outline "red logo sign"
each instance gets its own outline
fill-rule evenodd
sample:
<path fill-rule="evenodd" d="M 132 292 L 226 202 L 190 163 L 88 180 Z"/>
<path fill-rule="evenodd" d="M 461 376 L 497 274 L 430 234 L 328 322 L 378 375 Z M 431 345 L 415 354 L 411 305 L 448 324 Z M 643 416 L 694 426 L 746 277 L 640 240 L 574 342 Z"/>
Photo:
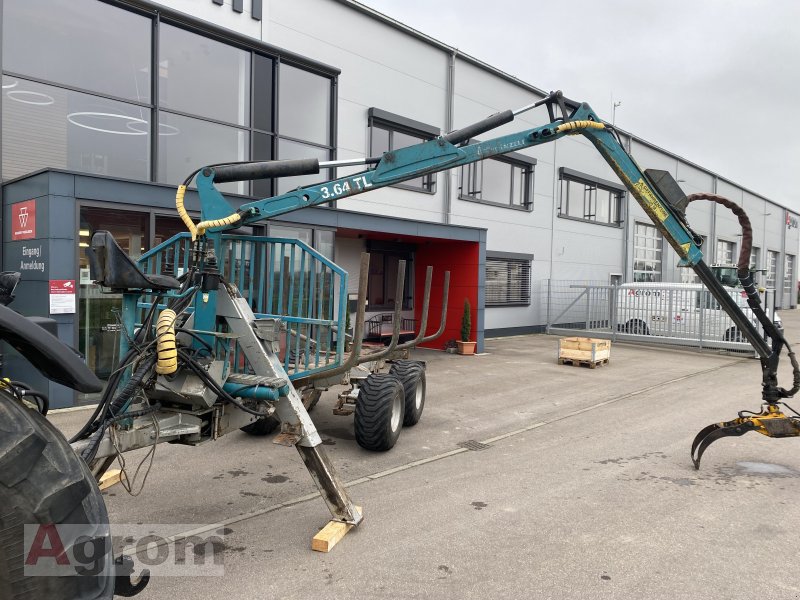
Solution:
<path fill-rule="evenodd" d="M 12 240 L 21 240 L 32 239 L 36 237 L 36 200 L 28 200 L 28 201 L 17 203 L 11 205 L 11 226 Z"/>
<path fill-rule="evenodd" d="M 49 294 L 75 294 L 75 280 L 49 280 Z"/>

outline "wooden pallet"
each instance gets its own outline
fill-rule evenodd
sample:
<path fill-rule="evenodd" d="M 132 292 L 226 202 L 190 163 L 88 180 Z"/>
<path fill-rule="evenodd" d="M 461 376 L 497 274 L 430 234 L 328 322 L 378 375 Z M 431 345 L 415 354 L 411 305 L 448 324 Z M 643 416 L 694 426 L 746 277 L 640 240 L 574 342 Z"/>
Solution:
<path fill-rule="evenodd" d="M 559 339 L 558 364 L 564 364 L 568 363 L 575 366 L 586 365 L 593 369 L 599 364 L 607 364 L 610 358 L 611 340 L 575 337 L 569 337 Z"/>
<path fill-rule="evenodd" d="M 593 361 L 591 360 L 578 359 L 566 358 L 559 358 L 557 363 L 561 365 L 566 364 L 570 364 L 573 366 L 587 366 L 592 369 L 596 368 L 599 365 L 609 364 L 609 359 L 607 358 Z"/>

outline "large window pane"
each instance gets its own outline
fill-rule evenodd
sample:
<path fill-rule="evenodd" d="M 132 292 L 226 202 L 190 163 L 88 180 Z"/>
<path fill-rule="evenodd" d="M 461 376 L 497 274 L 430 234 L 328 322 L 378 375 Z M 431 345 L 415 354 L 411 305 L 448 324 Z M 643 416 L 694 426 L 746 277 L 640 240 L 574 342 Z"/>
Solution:
<path fill-rule="evenodd" d="M 661 257 L 662 237 L 660 232 L 653 226 L 642 223 L 636 223 L 634 231 L 634 266 L 633 270 L 634 282 L 660 282 L 662 266 Z"/>
<path fill-rule="evenodd" d="M 95 0 L 3 0 L 3 70 L 17 73 L 102 93 L 145 102 L 150 102 L 151 27 L 153 23 L 150 19 Z"/>
<path fill-rule="evenodd" d="M 775 289 L 777 282 L 777 268 L 779 256 L 779 253 L 774 251 L 768 251 L 767 258 L 767 266 L 766 287 L 768 288 Z"/>
<path fill-rule="evenodd" d="M 249 125 L 250 87 L 250 53 L 211 39 L 163 23 L 160 28 L 159 85 L 160 106 L 240 125 Z"/>
<path fill-rule="evenodd" d="M 291 159 L 316 158 L 322 161 L 329 160 L 329 150 L 282 139 L 278 141 L 278 159 L 282 160 Z M 277 183 L 278 193 L 284 193 L 301 186 L 305 186 L 324 181 L 328 179 L 328 174 L 327 170 L 322 170 L 319 174 L 280 178 L 276 180 Z"/>
<path fill-rule="evenodd" d="M 254 67 L 253 114 L 253 123 L 255 128 L 267 131 L 273 131 L 273 61 L 266 57 L 255 54 L 254 58 L 253 69 Z"/>
<path fill-rule="evenodd" d="M 285 64 L 281 64 L 279 84 L 279 134 L 320 144 L 330 144 L 330 136 L 331 80 Z"/>
<path fill-rule="evenodd" d="M 509 164 L 500 162 L 496 160 L 489 159 L 482 162 L 482 178 L 480 194 L 480 198 L 488 201 L 500 203 L 510 203 L 511 191 L 511 168 Z"/>
<path fill-rule="evenodd" d="M 390 131 L 386 129 L 375 126 L 373 126 L 371 130 L 371 156 L 380 156 L 391 149 L 390 142 Z"/>
<path fill-rule="evenodd" d="M 271 135 L 255 132 L 253 134 L 253 153 L 252 160 L 263 161 L 270 161 L 273 157 L 272 146 L 273 140 Z M 252 195 L 261 198 L 271 197 L 273 188 L 271 179 L 261 179 L 252 181 Z"/>
<path fill-rule="evenodd" d="M 565 173 L 563 167 L 560 173 L 561 185 L 561 200 L 559 208 L 559 215 L 604 224 L 620 225 L 622 220 L 621 209 L 624 196 L 622 188 L 610 182 L 592 181 L 588 174 L 585 179 L 574 173 Z M 655 239 L 642 239 L 643 247 L 654 247 Z"/>
<path fill-rule="evenodd" d="M 248 136 L 247 132 L 239 129 L 168 113 L 161 112 L 158 160 L 158 181 L 178 185 L 194 170 L 209 164 L 247 160 Z M 245 194 L 248 187 L 246 182 L 230 182 L 216 185 L 221 191 Z"/>
<path fill-rule="evenodd" d="M 334 259 L 334 255 L 335 235 L 333 231 L 323 230 L 317 230 L 315 233 L 315 242 L 314 247 L 324 256 L 332 260 Z"/>
<path fill-rule="evenodd" d="M 122 294 L 105 292 L 91 280 L 88 259 L 86 252 L 93 234 L 100 230 L 110 231 L 123 251 L 135 259 L 147 250 L 149 214 L 143 212 L 123 211 L 116 209 L 82 207 L 80 211 L 80 224 L 78 234 L 80 287 L 77 319 L 79 324 L 78 348 L 85 355 L 87 365 L 103 381 L 112 374 L 120 359 L 119 344 L 122 331 L 120 317 L 122 309 Z M 82 400 L 92 400 L 92 395 L 85 395 Z"/>
<path fill-rule="evenodd" d="M 486 306 L 499 306 L 530 305 L 530 297 L 531 264 L 529 260 L 486 257 L 486 284 L 485 288 L 486 294 L 485 300 Z"/>
<path fill-rule="evenodd" d="M 149 179 L 149 132 L 150 110 L 137 106 L 22 80 L 3 77 L 2 148 L 2 175 L 4 179 L 14 178 L 42 168 L 59 168 L 133 179 Z"/>
<path fill-rule="evenodd" d="M 795 288 L 796 284 L 794 274 L 794 267 L 795 257 L 792 255 L 786 254 L 785 259 L 784 282 L 784 293 L 790 293 Z"/>

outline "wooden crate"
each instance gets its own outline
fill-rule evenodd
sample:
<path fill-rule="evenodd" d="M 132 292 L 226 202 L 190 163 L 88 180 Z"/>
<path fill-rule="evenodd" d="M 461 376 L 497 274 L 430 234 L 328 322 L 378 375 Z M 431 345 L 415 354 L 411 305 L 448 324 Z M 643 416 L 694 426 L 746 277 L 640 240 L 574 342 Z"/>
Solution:
<path fill-rule="evenodd" d="M 599 364 L 607 364 L 610 358 L 611 340 L 575 337 L 569 337 L 559 339 L 559 345 L 558 364 L 571 364 L 575 366 L 586 365 L 594 369 Z"/>

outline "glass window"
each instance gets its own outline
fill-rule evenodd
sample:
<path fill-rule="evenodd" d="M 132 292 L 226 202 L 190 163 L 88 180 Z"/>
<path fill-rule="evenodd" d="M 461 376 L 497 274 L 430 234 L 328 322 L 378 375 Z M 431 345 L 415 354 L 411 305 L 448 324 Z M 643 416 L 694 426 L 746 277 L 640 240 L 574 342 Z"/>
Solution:
<path fill-rule="evenodd" d="M 158 181 L 171 184 L 179 184 L 194 170 L 205 165 L 226 162 L 247 160 L 248 135 L 246 131 L 197 119 L 161 112 L 158 163 Z M 217 185 L 218 190 L 243 194 L 248 190 L 247 182 L 231 182 Z"/>
<path fill-rule="evenodd" d="M 281 225 L 269 224 L 269 237 L 279 238 L 296 239 L 310 246 L 312 245 L 313 231 L 311 228 L 287 225 Z"/>
<path fill-rule="evenodd" d="M 530 298 L 531 264 L 530 260 L 486 257 L 486 306 L 507 306 L 530 305 Z"/>
<path fill-rule="evenodd" d="M 280 135 L 325 145 L 330 144 L 331 114 L 331 79 L 282 63 L 279 71 L 279 107 L 278 114 Z"/>
<path fill-rule="evenodd" d="M 760 254 L 760 248 L 753 246 L 751 250 L 750 260 L 750 264 L 749 266 L 751 271 L 758 271 L 760 268 L 761 259 Z M 760 281 L 760 274 L 754 273 L 754 281 Z"/>
<path fill-rule="evenodd" d="M 320 161 L 329 160 L 330 154 L 330 150 L 328 149 L 283 139 L 278 140 L 278 159 L 282 160 L 289 159 L 318 158 Z M 305 186 L 326 180 L 329 176 L 326 170 L 322 170 L 319 174 L 280 178 L 276 180 L 278 193 L 284 193 L 301 186 Z"/>
<path fill-rule="evenodd" d="M 2 176 L 7 179 L 23 175 L 42 168 L 60 168 L 125 178 L 144 180 L 149 179 L 149 132 L 150 110 L 138 106 L 59 88 L 3 76 L 2 127 Z"/>
<path fill-rule="evenodd" d="M 397 301 L 395 297 L 399 264 L 400 260 L 406 260 L 406 268 L 404 288 L 403 309 L 411 310 L 412 306 L 412 287 L 413 265 L 412 253 L 370 250 L 370 262 L 367 301 L 367 310 L 371 311 L 383 309 L 393 309 Z"/>
<path fill-rule="evenodd" d="M 766 287 L 768 288 L 775 289 L 777 282 L 777 270 L 779 259 L 779 253 L 774 251 L 768 251 L 767 262 L 767 266 Z"/>
<path fill-rule="evenodd" d="M 116 367 L 119 360 L 119 345 L 122 328 L 121 320 L 122 294 L 103 292 L 102 288 L 92 282 L 85 249 L 89 247 L 91 237 L 95 231 L 102 230 L 110 231 L 121 248 L 135 260 L 147 249 L 149 213 L 126 211 L 106 208 L 90 208 L 84 207 L 80 209 L 79 248 L 80 287 L 78 312 L 79 330 L 79 349 L 86 357 L 86 363 L 101 380 L 107 379 Z"/>
<path fill-rule="evenodd" d="M 258 132 L 253 132 L 253 151 L 252 160 L 263 161 L 269 161 L 273 159 L 273 136 Z M 252 195 L 261 198 L 271 197 L 273 193 L 273 181 L 270 179 L 261 179 L 252 181 Z"/>
<path fill-rule="evenodd" d="M 95 0 L 4 0 L 3 4 L 3 70 L 119 97 L 149 103 L 151 94 L 151 19 Z"/>
<path fill-rule="evenodd" d="M 473 199 L 505 205 L 532 209 L 533 163 L 526 163 L 501 159 L 487 159 L 461 167 L 459 197 L 463 199 Z"/>
<path fill-rule="evenodd" d="M 408 130 L 402 130 L 398 127 L 382 121 L 372 121 L 370 129 L 370 156 L 379 156 L 387 152 L 414 145 L 432 139 L 431 135 L 420 133 L 414 133 Z M 436 174 L 429 174 L 421 177 L 405 181 L 395 187 L 411 189 L 433 193 L 435 190 Z"/>
<path fill-rule="evenodd" d="M 250 53 L 206 37 L 163 23 L 160 27 L 159 68 L 159 100 L 162 107 L 240 125 L 249 125 L 250 99 Z"/>
<path fill-rule="evenodd" d="M 253 61 L 253 67 L 254 71 L 253 78 L 253 127 L 266 131 L 273 131 L 273 60 L 258 54 L 254 54 Z"/>
<path fill-rule="evenodd" d="M 314 248 L 324 256 L 329 259 L 334 260 L 334 255 L 335 235 L 334 231 L 324 230 L 315 230 L 315 239 Z"/>
<path fill-rule="evenodd" d="M 560 177 L 561 187 L 559 215 L 599 223 L 617 225 L 622 224 L 622 203 L 624 199 L 624 190 L 610 183 L 604 184 L 593 179 L 582 179 L 579 175 L 565 173 L 562 168 Z"/>
<path fill-rule="evenodd" d="M 634 232 L 634 261 L 633 272 L 634 282 L 660 282 L 662 267 L 661 257 L 662 249 L 662 235 L 654 226 L 636 222 Z"/>
<path fill-rule="evenodd" d="M 794 267 L 795 263 L 795 256 L 787 254 L 785 256 L 784 285 L 783 287 L 784 293 L 791 293 L 793 289 L 796 289 L 797 284 L 795 281 Z"/>
<path fill-rule="evenodd" d="M 736 249 L 736 243 L 723 240 L 717 240 L 716 258 L 716 262 L 720 264 L 735 264 L 735 259 L 734 257 Z"/>

